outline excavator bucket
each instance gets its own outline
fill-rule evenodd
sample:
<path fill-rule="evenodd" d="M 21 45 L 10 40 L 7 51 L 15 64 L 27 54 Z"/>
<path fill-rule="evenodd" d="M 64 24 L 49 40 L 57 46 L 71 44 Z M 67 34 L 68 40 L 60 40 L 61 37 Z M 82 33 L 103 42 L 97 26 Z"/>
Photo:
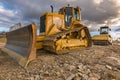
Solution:
<path fill-rule="evenodd" d="M 7 41 L 6 45 L 2 50 L 3 52 L 8 53 L 9 57 L 10 56 L 18 62 L 22 67 L 27 68 L 28 63 L 32 60 L 36 58 L 36 25 L 33 23 L 31 24 L 16 30 L 11 31 L 6 34 Z"/>

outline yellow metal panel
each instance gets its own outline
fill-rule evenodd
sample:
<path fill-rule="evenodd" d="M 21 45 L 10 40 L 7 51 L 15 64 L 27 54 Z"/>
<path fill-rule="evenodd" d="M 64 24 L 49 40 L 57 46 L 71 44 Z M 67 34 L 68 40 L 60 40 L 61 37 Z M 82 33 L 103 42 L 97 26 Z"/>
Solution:
<path fill-rule="evenodd" d="M 66 49 L 70 48 L 81 47 L 85 47 L 89 44 L 86 42 L 87 40 L 73 39 L 61 39 L 57 41 L 56 44 L 57 47 L 56 50 L 62 50 L 64 48 L 65 49 L 66 47 Z"/>
<path fill-rule="evenodd" d="M 36 47 L 38 49 L 42 49 L 43 48 L 42 44 L 43 46 L 43 40 L 45 36 L 46 35 L 39 35 L 38 37 L 37 35 Z"/>
<path fill-rule="evenodd" d="M 46 35 L 50 35 L 55 34 L 61 31 L 60 30 L 63 26 L 64 28 L 64 16 L 62 14 L 54 13 L 48 12 L 50 13 L 46 13 L 46 19 L 45 26 L 46 24 L 45 33 Z"/>
<path fill-rule="evenodd" d="M 43 42 L 37 42 L 36 47 L 38 49 L 42 49 L 43 48 L 42 44 L 43 46 Z"/>
<path fill-rule="evenodd" d="M 96 35 L 92 37 L 92 40 L 108 40 L 109 36 L 110 35 L 104 35 L 106 34 L 102 35 Z"/>

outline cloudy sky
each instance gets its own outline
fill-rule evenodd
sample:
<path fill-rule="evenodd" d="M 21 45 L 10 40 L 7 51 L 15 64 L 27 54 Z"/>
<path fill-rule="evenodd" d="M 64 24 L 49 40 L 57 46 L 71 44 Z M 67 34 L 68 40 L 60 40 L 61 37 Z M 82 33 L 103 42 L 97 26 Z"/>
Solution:
<path fill-rule="evenodd" d="M 56 11 L 57 12 L 59 8 L 68 4 L 70 4 L 72 6 L 80 6 L 82 10 L 82 20 L 84 23 L 84 24 L 88 26 L 91 31 L 96 30 L 101 26 L 107 24 L 108 26 L 109 24 L 111 28 L 119 28 L 120 26 L 120 0 L 0 0 L 0 31 L 3 30 L 8 30 L 9 27 L 19 22 L 21 22 L 23 24 L 28 24 L 32 22 L 36 22 L 38 25 L 39 21 L 39 18 L 42 13 L 43 15 L 43 13 L 51 10 L 50 5 L 54 5 L 54 11 Z"/>

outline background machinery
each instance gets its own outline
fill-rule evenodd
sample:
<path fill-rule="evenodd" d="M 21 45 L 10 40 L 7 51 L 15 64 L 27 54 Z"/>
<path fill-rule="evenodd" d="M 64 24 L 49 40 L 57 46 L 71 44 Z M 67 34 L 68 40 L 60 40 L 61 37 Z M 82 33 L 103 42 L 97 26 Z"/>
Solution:
<path fill-rule="evenodd" d="M 112 38 L 109 34 L 109 32 L 111 29 L 107 26 L 102 26 L 104 27 L 99 27 L 101 28 L 97 31 L 100 31 L 100 35 L 96 35 L 92 37 L 93 44 L 98 45 L 112 45 Z"/>
<path fill-rule="evenodd" d="M 52 10 L 52 12 L 47 12 L 40 17 L 40 34 L 38 37 L 36 34 L 36 25 L 33 23 L 24 27 L 12 31 L 7 33 L 7 42 L 5 48 L 2 50 L 6 52 L 12 57 L 22 66 L 26 68 L 28 63 L 32 60 L 36 58 L 36 50 L 43 49 L 58 54 L 62 54 L 70 52 L 70 50 L 78 49 L 81 48 L 90 47 L 92 42 L 90 34 L 88 29 L 86 26 L 85 27 L 81 21 L 80 9 L 79 7 L 73 8 L 75 7 L 65 6 L 60 9 L 58 13 L 53 12 L 53 6 L 51 6 Z"/>

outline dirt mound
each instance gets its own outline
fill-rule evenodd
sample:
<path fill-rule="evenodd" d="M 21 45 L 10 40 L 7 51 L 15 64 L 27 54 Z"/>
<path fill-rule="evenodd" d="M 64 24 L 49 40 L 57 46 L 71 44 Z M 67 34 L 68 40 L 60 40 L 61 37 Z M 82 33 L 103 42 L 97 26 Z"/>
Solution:
<path fill-rule="evenodd" d="M 24 69 L 20 66 L 12 59 L 6 54 L 0 51 L 0 80 L 120 80 L 120 47 L 119 43 L 114 43 L 113 45 L 107 46 L 94 46 L 94 44 L 91 48 L 83 49 L 71 52 L 71 53 L 63 55 L 56 55 L 52 53 L 42 50 L 38 51 L 37 54 L 37 59 L 33 60 L 28 66 L 28 69 L 26 70 Z"/>

